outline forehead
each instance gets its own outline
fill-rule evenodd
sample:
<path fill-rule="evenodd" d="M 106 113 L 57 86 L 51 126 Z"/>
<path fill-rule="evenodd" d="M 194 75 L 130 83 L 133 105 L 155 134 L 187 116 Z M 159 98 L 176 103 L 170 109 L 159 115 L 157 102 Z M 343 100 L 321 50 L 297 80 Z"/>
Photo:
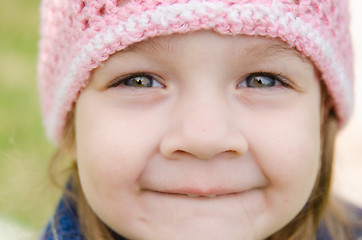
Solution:
<path fill-rule="evenodd" d="M 136 43 L 129 46 L 121 52 L 136 53 L 140 53 L 150 55 L 154 55 L 160 53 L 171 55 L 177 55 L 183 52 L 183 46 L 189 43 L 188 39 L 193 34 L 193 41 L 195 35 L 200 37 L 200 41 L 205 41 L 205 35 L 209 37 L 208 41 L 215 43 L 214 47 L 219 47 L 225 54 L 234 55 L 242 55 L 247 57 L 264 56 L 262 57 L 277 56 L 291 56 L 296 57 L 300 60 L 308 62 L 308 59 L 301 53 L 294 48 L 288 45 L 281 40 L 265 37 L 248 36 L 244 35 L 240 36 L 228 36 L 222 35 L 212 32 L 204 32 L 200 31 L 200 32 L 181 34 L 176 34 L 165 36 L 151 38 L 142 42 Z M 224 40 L 222 44 L 216 44 L 220 40 Z"/>

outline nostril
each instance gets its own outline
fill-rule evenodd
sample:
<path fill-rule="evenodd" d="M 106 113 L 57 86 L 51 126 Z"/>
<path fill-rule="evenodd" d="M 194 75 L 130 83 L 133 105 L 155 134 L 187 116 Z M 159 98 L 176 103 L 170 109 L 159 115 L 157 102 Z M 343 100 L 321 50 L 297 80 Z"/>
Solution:
<path fill-rule="evenodd" d="M 233 150 L 227 150 L 229 151 L 225 151 L 224 155 L 226 155 L 224 156 L 228 158 L 232 158 L 234 157 L 243 155 L 243 154 L 237 151 Z"/>
<path fill-rule="evenodd" d="M 172 155 L 176 158 L 182 158 L 187 156 L 188 154 L 186 151 L 182 150 L 176 150 Z"/>
<path fill-rule="evenodd" d="M 230 159 L 237 158 L 245 154 L 248 150 L 248 144 L 245 136 L 237 133 L 239 131 L 234 131 L 227 134 L 219 134 L 216 136 L 205 134 L 191 134 L 191 132 L 185 135 L 185 131 L 170 131 L 162 140 L 160 147 L 160 151 L 162 155 L 169 159 L 196 158 L 201 160 L 214 159 L 222 159 L 220 158 Z M 203 130 L 208 131 L 208 128 Z"/>

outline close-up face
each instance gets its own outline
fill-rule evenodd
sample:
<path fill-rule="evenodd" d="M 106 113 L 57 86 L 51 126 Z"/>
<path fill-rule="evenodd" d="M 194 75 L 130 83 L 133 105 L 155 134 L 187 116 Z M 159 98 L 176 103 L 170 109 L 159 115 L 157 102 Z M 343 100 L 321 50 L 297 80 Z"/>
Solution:
<path fill-rule="evenodd" d="M 198 239 L 242 239 L 259 240 L 264 239 L 280 229 L 293 219 L 302 209 L 311 194 L 320 166 L 320 128 L 321 120 L 319 79 L 311 62 L 280 41 L 268 38 L 243 36 L 231 37 L 205 31 L 154 38 L 141 43 L 137 43 L 112 56 L 93 72 L 90 82 L 80 95 L 76 105 L 76 156 L 82 189 L 91 208 L 104 223 L 116 232 L 129 239 L 167 240 Z"/>

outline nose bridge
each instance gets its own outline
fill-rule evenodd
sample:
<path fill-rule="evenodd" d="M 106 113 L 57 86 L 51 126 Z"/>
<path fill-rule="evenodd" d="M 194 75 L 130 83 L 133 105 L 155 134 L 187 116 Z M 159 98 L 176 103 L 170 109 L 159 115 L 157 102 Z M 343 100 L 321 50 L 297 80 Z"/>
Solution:
<path fill-rule="evenodd" d="M 180 152 L 189 154 L 201 159 L 207 159 L 224 152 L 231 152 L 239 155 L 244 153 L 247 147 L 245 139 L 240 136 L 232 110 L 228 103 L 227 99 L 223 97 L 220 93 L 210 91 L 206 93 L 197 93 L 186 96 L 178 105 L 174 110 L 174 118 L 171 124 L 166 137 L 164 143 L 161 147 L 164 153 L 169 156 L 175 156 Z"/>
<path fill-rule="evenodd" d="M 206 143 L 208 142 L 217 141 L 225 135 L 228 130 L 227 127 L 230 127 L 228 116 L 228 107 L 224 100 L 214 95 L 208 94 L 209 95 L 203 94 L 195 98 L 189 98 L 184 106 L 184 110 L 179 113 L 184 112 L 183 116 L 180 116 L 180 120 L 182 125 L 182 131 L 186 138 L 202 141 Z"/>

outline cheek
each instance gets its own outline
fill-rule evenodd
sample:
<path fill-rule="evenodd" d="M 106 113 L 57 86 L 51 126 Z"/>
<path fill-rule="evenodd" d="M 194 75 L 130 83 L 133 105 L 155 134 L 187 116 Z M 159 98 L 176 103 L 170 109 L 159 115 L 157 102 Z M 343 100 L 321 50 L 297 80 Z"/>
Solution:
<path fill-rule="evenodd" d="M 121 150 L 120 145 L 125 139 L 115 138 L 116 135 L 115 130 L 111 131 L 104 123 L 95 120 L 91 117 L 87 117 L 87 121 L 83 121 L 82 116 L 77 119 L 78 126 L 76 130 L 77 140 L 76 138 L 77 148 L 77 161 L 79 174 L 83 190 L 85 193 L 89 201 L 93 201 L 97 199 L 101 200 L 101 197 L 112 198 L 115 193 L 112 189 L 118 189 L 126 186 L 128 182 L 132 182 L 132 178 L 135 172 L 137 172 L 135 164 L 130 164 L 130 161 L 125 161 L 127 158 L 127 153 Z"/>
<path fill-rule="evenodd" d="M 317 106 L 310 104 L 298 104 L 299 101 L 294 102 L 290 101 L 290 105 L 287 104 L 282 107 L 278 105 L 279 108 L 270 108 L 270 110 L 263 109 L 262 111 L 253 112 L 253 125 L 249 122 L 248 126 L 254 126 L 245 129 L 248 138 L 249 148 L 249 152 L 268 181 L 268 185 L 263 192 L 263 208 L 257 208 L 256 213 L 265 212 L 267 217 L 261 219 L 258 223 L 273 231 L 281 227 L 293 219 L 301 210 L 308 200 L 313 188 L 320 165 L 320 114 Z"/>
<path fill-rule="evenodd" d="M 107 195 L 114 194 L 112 189 L 123 189 L 131 188 L 137 180 L 154 152 L 157 148 L 157 132 L 161 132 L 160 128 L 161 124 L 155 124 L 162 121 L 148 114 L 144 111 L 124 111 L 112 105 L 105 103 L 100 100 L 92 102 L 92 99 L 86 95 L 87 104 L 83 104 L 82 98 L 78 99 L 76 117 L 76 133 L 77 155 L 78 168 L 82 183 L 85 189 L 93 189 L 97 191 L 103 192 Z"/>
<path fill-rule="evenodd" d="M 286 201 L 293 196 L 299 196 L 304 199 L 308 197 L 312 189 L 319 169 L 320 161 L 320 117 L 318 109 L 314 107 L 301 106 L 292 108 L 287 111 L 274 111 L 273 115 L 269 115 L 268 125 L 264 125 L 262 129 L 263 133 L 263 138 L 256 138 L 251 141 L 256 142 L 257 149 L 250 148 L 257 157 L 259 166 L 273 185 L 274 189 L 285 193 L 285 199 Z"/>

